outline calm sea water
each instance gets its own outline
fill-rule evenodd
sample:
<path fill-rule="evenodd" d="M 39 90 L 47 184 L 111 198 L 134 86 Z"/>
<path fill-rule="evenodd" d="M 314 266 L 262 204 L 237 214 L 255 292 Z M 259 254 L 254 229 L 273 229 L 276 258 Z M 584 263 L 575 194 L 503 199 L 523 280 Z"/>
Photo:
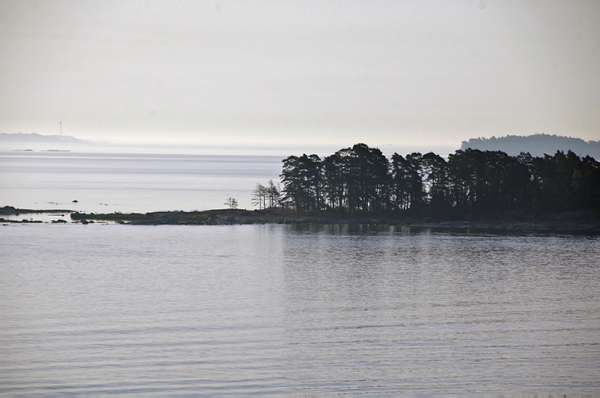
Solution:
<path fill-rule="evenodd" d="M 392 229 L 374 230 L 335 226 L 164 226 L 28 224 L 0 226 L 0 393 L 416 393 L 600 393 L 600 238 L 580 236 L 490 235 L 445 234 Z M 250 208 L 250 194 L 255 185 L 279 177 L 282 156 L 203 155 L 52 152 L 0 152 L 0 204 L 26 208 L 64 208 L 92 212 L 220 209 L 229 196 L 236 198 L 242 207 Z"/>
<path fill-rule="evenodd" d="M 230 197 L 236 198 L 241 208 L 251 209 L 251 193 L 258 183 L 266 185 L 271 178 L 277 184 L 284 156 L 204 155 L 152 154 L 53 152 L 0 152 L 0 206 L 10 205 L 21 208 L 38 209 L 69 209 L 86 212 L 142 212 L 176 210 L 204 210 L 225 207 L 224 203 Z"/>
<path fill-rule="evenodd" d="M 578 236 L 491 235 L 435 233 L 388 229 L 376 231 L 338 226 L 297 227 L 282 225 L 218 226 L 164 226 L 28 224 L 0 226 L 0 393 L 411 393 L 600 393 L 600 237 Z"/>

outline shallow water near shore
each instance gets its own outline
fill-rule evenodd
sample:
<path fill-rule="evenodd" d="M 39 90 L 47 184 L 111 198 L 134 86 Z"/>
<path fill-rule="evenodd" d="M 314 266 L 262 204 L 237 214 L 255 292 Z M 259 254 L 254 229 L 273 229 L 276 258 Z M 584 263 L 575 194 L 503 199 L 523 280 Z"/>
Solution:
<path fill-rule="evenodd" d="M 386 230 L 353 230 L 341 225 L 144 226 L 27 224 L 1 226 L 0 329 L 0 392 L 15 394 L 54 393 L 514 393 L 600 393 L 600 264 L 600 237 L 475 234 Z"/>

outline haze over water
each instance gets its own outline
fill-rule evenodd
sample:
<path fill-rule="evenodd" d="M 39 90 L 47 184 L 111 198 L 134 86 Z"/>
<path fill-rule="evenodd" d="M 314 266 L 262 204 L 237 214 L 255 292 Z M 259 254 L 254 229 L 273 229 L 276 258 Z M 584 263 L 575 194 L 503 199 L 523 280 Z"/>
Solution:
<path fill-rule="evenodd" d="M 241 208 L 250 208 L 251 193 L 257 183 L 266 184 L 271 178 L 277 183 L 281 169 L 281 156 L 209 155 L 196 155 L 136 153 L 42 152 L 0 152 L 0 203 L 28 209 L 68 209 L 86 212 L 143 212 L 177 210 L 204 210 L 223 207 L 227 197 L 237 198 Z"/>
<path fill-rule="evenodd" d="M 5 393 L 439 393 L 599 393 L 600 271 L 598 267 L 600 241 L 599 237 L 460 234 L 417 232 L 399 228 L 374 230 L 366 227 L 261 225 L 243 226 L 158 226 L 29 224 L 0 227 L 2 268 L 0 282 L 0 392 Z"/>

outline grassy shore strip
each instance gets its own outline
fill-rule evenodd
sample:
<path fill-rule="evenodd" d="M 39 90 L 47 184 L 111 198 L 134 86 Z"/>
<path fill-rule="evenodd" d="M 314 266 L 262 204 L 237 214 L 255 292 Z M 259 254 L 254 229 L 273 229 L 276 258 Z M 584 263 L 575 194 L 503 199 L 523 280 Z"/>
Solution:
<path fill-rule="evenodd" d="M 222 210 L 194 211 L 190 212 L 178 211 L 139 213 L 111 213 L 105 214 L 83 213 L 71 212 L 71 219 L 77 222 L 106 221 L 136 225 L 232 225 L 255 224 L 348 224 L 382 226 L 400 226 L 415 228 L 425 228 L 437 230 L 466 230 L 544 232 L 600 234 L 600 215 L 596 213 L 584 212 L 553 214 L 534 217 L 529 216 L 499 215 L 468 220 L 439 221 L 428 218 L 400 218 L 391 214 L 368 215 L 352 215 L 341 213 L 299 213 L 289 210 L 263 210 L 259 211 L 220 209 Z"/>
<path fill-rule="evenodd" d="M 102 221 L 109 221 L 139 225 L 216 225 L 239 224 L 272 223 L 278 223 L 281 219 L 281 212 L 252 211 L 232 209 L 216 209 L 218 210 L 196 211 L 187 212 L 183 211 L 172 211 L 141 213 L 108 213 L 104 214 L 71 212 L 71 219 L 75 221 L 91 220 Z"/>

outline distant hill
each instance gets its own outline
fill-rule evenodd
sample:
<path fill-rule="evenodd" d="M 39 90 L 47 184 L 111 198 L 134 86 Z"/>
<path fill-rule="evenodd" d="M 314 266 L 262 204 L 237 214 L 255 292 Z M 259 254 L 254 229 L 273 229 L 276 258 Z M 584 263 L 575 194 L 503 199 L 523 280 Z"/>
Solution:
<path fill-rule="evenodd" d="M 545 154 L 552 155 L 560 150 L 566 152 L 570 150 L 581 157 L 588 155 L 596 159 L 600 159 L 600 141 L 586 141 L 582 139 L 562 136 L 543 134 L 537 134 L 528 136 L 519 136 L 509 135 L 505 137 L 478 138 L 474 138 L 462 142 L 461 149 L 498 150 L 502 151 L 512 156 L 515 156 L 522 152 L 528 152 L 532 155 L 541 157 Z"/>
<path fill-rule="evenodd" d="M 73 143 L 86 142 L 82 140 L 75 138 L 71 136 L 51 135 L 42 135 L 35 133 L 28 134 L 20 133 L 12 134 L 4 133 L 0 133 L 0 142 L 13 142 L 36 143 Z"/>

